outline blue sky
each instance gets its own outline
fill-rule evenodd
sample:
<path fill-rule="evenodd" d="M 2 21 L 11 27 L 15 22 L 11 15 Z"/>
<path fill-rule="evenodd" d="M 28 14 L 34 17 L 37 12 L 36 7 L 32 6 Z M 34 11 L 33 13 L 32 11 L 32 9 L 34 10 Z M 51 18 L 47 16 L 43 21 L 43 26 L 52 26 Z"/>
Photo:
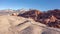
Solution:
<path fill-rule="evenodd" d="M 23 8 L 27 9 L 31 8 L 40 10 L 44 11 L 54 9 L 60 9 L 60 0 L 0 0 L 0 10 L 5 9 L 19 9 Z"/>

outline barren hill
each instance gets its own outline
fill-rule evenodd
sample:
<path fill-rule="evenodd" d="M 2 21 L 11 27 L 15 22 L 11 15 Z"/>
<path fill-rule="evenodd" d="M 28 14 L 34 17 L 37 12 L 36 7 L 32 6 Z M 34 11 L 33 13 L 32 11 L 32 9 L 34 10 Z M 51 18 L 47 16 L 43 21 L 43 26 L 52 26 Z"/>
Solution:
<path fill-rule="evenodd" d="M 0 34 L 60 34 L 60 29 L 52 28 L 48 27 L 45 25 L 38 22 L 36 22 L 32 19 L 30 18 L 26 18 L 15 16 L 10 16 L 2 15 L 4 16 L 0 16 Z"/>

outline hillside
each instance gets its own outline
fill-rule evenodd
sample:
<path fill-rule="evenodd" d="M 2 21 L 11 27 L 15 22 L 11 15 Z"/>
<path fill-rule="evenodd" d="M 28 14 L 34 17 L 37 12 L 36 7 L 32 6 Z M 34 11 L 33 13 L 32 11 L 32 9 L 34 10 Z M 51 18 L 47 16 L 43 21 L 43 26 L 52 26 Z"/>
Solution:
<path fill-rule="evenodd" d="M 16 16 L 10 16 L 2 15 L 4 16 L 0 16 L 0 34 L 58 34 L 60 33 L 60 29 L 52 28 L 48 27 L 45 25 L 38 22 L 35 22 L 33 19 L 20 17 Z M 57 31 L 58 31 L 58 32 L 57 33 Z M 54 32 L 55 33 L 53 33 L 53 32 Z"/>
<path fill-rule="evenodd" d="M 17 15 L 20 16 L 27 18 L 31 18 L 38 22 L 42 23 L 50 27 L 59 28 L 60 28 L 60 10 L 59 9 L 55 9 L 53 10 L 49 10 L 44 12 L 37 10 L 30 10 L 22 14 Z"/>
<path fill-rule="evenodd" d="M 3 15 L 0 15 L 0 34 L 60 34 L 60 10 L 56 9 L 55 10 L 49 10 L 50 11 L 43 12 L 38 10 L 28 10 L 28 11 L 23 11 L 23 12 L 22 11 L 21 12 L 19 12 L 19 9 L 18 12 L 19 14 L 16 15 L 17 12 L 14 12 L 14 11 L 11 12 L 11 11 L 9 11 L 6 13 L 5 9 L 1 14 L 3 14 Z M 11 13 L 10 15 L 9 13 Z M 6 13 L 6 14 L 3 13 Z M 5 11 L 5 12 L 4 11 Z M 21 12 L 22 12 L 22 13 Z M 7 13 L 8 13 L 8 14 Z M 7 15 L 6 15 L 7 14 Z M 9 15 L 8 14 L 9 14 Z"/>

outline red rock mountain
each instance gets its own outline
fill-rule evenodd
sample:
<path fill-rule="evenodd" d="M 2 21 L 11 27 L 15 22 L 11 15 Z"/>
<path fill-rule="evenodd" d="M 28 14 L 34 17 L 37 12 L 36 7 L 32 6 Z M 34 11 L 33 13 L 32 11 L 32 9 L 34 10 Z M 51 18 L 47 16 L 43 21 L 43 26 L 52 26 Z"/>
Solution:
<path fill-rule="evenodd" d="M 35 20 L 37 20 L 38 15 L 43 13 L 38 10 L 30 10 L 22 14 L 17 15 L 20 16 L 27 18 L 31 18 Z"/>
<path fill-rule="evenodd" d="M 56 10 L 51 10 L 44 12 L 42 12 L 38 10 L 30 10 L 22 14 L 17 15 L 20 16 L 27 18 L 31 18 L 38 22 L 45 24 L 50 27 L 60 28 L 60 10 L 58 9 L 54 9 Z"/>

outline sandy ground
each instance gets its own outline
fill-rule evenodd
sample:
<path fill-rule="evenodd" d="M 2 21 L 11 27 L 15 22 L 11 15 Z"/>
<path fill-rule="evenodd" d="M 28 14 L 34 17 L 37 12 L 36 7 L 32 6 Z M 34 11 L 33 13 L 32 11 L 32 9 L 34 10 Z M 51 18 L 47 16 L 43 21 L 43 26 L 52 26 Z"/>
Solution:
<path fill-rule="evenodd" d="M 54 31 L 54 28 L 47 27 L 46 25 L 36 22 L 33 20 L 29 18 L 29 19 L 21 17 L 13 16 L 8 16 L 4 15 L 6 16 L 0 16 L 0 34 L 60 34 L 60 29 L 56 29 L 56 27 Z"/>

